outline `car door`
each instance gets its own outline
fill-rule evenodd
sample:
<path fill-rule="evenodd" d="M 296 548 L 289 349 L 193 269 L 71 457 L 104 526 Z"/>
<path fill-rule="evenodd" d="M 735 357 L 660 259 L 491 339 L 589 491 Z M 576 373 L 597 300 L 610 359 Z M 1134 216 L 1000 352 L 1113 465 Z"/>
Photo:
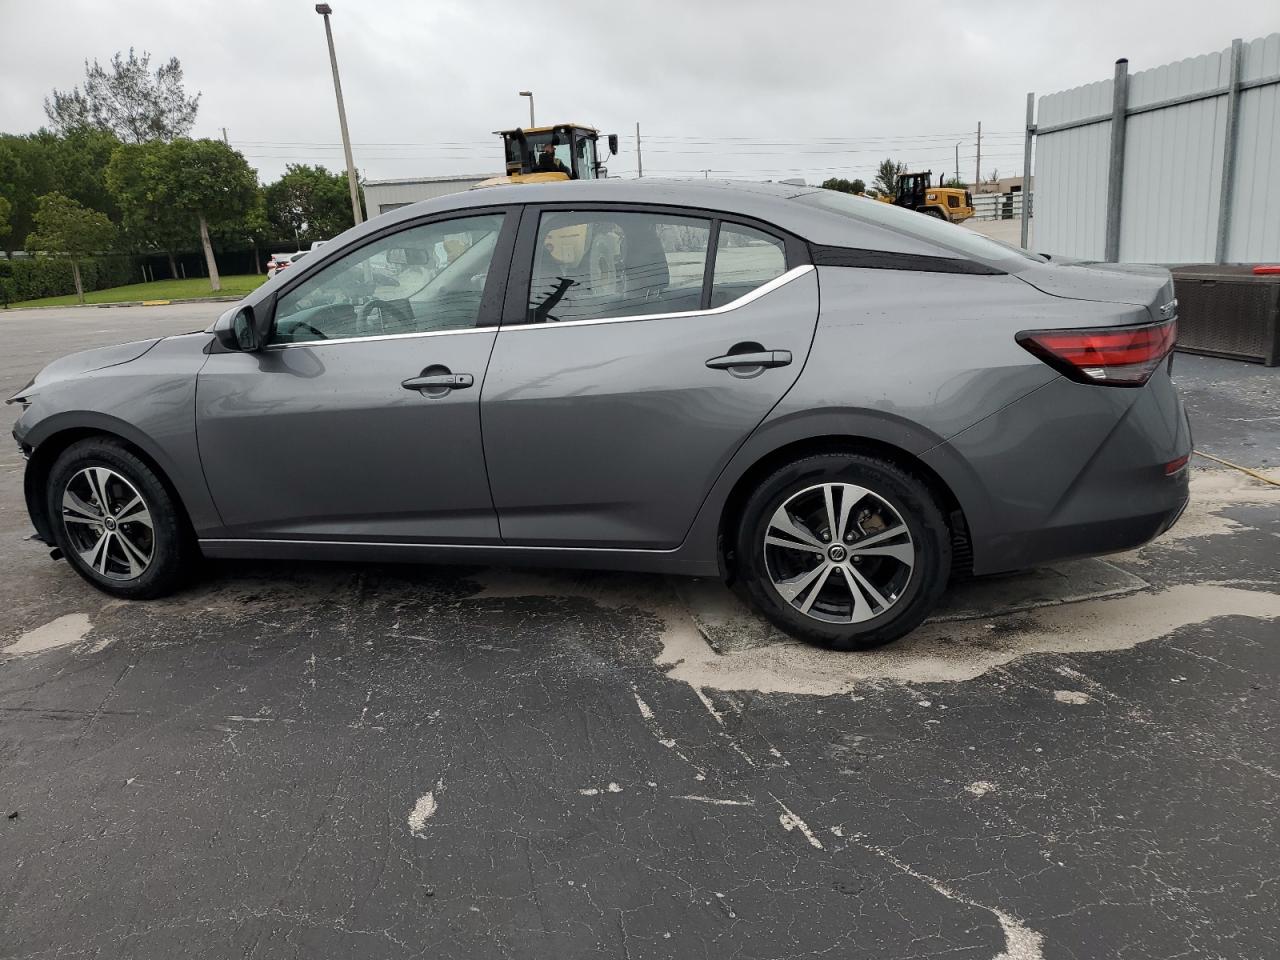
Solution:
<path fill-rule="evenodd" d="M 211 492 L 230 538 L 396 542 L 497 542 L 500 534 L 487 483 L 480 433 L 479 393 L 496 333 L 518 216 L 513 209 L 489 209 L 415 222 L 366 238 L 357 248 L 302 275 L 276 297 L 270 342 L 259 353 L 214 353 L 200 373 L 197 394 L 197 429 L 201 458 Z"/>
<path fill-rule="evenodd" d="M 614 205 L 588 208 L 533 207 L 524 214 L 504 315 L 481 398 L 486 460 L 504 542 L 508 544 L 669 549 L 682 542 L 706 493 L 729 459 L 797 379 L 811 345 L 818 312 L 817 281 L 802 244 L 756 226 L 720 220 L 715 214 Z"/>

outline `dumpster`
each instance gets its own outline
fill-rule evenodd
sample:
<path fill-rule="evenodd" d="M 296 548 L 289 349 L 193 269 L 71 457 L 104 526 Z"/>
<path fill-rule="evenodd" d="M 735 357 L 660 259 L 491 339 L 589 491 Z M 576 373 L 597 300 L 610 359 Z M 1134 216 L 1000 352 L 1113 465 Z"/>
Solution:
<path fill-rule="evenodd" d="M 1187 352 L 1247 361 L 1273 366 L 1280 364 L 1280 274 L 1254 271 L 1252 266 L 1218 265 L 1193 265 L 1172 268 L 1178 303 L 1178 351 Z"/>

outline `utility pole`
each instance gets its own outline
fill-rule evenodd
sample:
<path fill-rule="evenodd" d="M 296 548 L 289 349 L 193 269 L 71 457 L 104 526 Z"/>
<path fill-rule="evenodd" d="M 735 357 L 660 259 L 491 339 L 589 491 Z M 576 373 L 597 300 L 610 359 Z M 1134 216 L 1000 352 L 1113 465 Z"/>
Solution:
<path fill-rule="evenodd" d="M 333 11 L 328 3 L 317 3 L 314 9 L 324 18 L 324 22 L 333 77 L 340 125 L 345 157 L 354 224 L 359 225 L 364 220 L 360 206 L 358 180 L 354 164 L 334 44 L 329 17 Z"/>
<path fill-rule="evenodd" d="M 981 121 L 978 121 L 977 132 L 977 152 L 975 170 L 975 188 L 982 182 L 981 177 Z"/>
<path fill-rule="evenodd" d="M 534 99 L 532 91 L 518 91 L 519 96 L 529 98 L 529 103 L 530 119 L 529 124 L 531 129 L 536 126 L 535 120 L 534 103 Z"/>
<path fill-rule="evenodd" d="M 955 143 L 955 173 L 956 181 L 960 183 L 960 171 L 958 150 L 960 142 Z"/>
<path fill-rule="evenodd" d="M 229 145 L 229 141 L 226 127 L 221 128 L 224 144 Z"/>
<path fill-rule="evenodd" d="M 638 122 L 636 124 L 636 141 L 637 161 L 638 177 L 643 177 L 643 171 L 641 147 L 640 126 Z"/>

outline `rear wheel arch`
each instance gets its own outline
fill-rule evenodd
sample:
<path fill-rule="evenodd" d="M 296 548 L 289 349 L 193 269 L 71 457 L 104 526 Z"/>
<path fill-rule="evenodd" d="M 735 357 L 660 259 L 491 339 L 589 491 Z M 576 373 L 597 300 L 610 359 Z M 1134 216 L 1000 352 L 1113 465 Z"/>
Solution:
<path fill-rule="evenodd" d="M 732 555 L 733 536 L 750 495 L 762 481 L 784 465 L 815 455 L 829 453 L 852 453 L 875 457 L 914 475 L 925 484 L 943 509 L 951 535 L 953 559 L 953 578 L 966 576 L 971 572 L 972 558 L 968 524 L 963 507 L 947 482 L 931 467 L 915 455 L 886 441 L 851 435 L 824 435 L 795 440 L 778 447 L 756 460 L 736 480 L 722 507 L 717 534 L 717 556 L 722 575 L 732 584 L 736 573 L 735 559 Z"/>

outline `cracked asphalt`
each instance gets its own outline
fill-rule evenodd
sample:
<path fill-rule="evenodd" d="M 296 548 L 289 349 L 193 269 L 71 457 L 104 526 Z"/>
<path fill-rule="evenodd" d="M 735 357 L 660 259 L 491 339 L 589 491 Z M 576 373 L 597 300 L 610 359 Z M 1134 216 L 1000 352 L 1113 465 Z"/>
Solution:
<path fill-rule="evenodd" d="M 201 581 L 174 598 L 146 603 L 109 602 L 31 541 L 21 497 L 21 460 L 9 443 L 0 457 L 0 957 L 725 958 L 1265 958 L 1280 955 L 1280 697 L 1280 492 L 1229 470 L 1197 466 L 1189 515 L 1164 539 L 1133 554 L 957 588 L 942 618 L 898 647 L 868 655 L 815 652 L 772 635 L 716 585 L 633 575 L 317 564 L 208 564 Z M 1201 451 L 1274 473 L 1280 456 L 1280 370 L 1179 355 L 1175 364 Z M 218 304 L 0 313 L 0 389 L 12 394 L 45 361 L 86 346 L 203 327 Z"/>

